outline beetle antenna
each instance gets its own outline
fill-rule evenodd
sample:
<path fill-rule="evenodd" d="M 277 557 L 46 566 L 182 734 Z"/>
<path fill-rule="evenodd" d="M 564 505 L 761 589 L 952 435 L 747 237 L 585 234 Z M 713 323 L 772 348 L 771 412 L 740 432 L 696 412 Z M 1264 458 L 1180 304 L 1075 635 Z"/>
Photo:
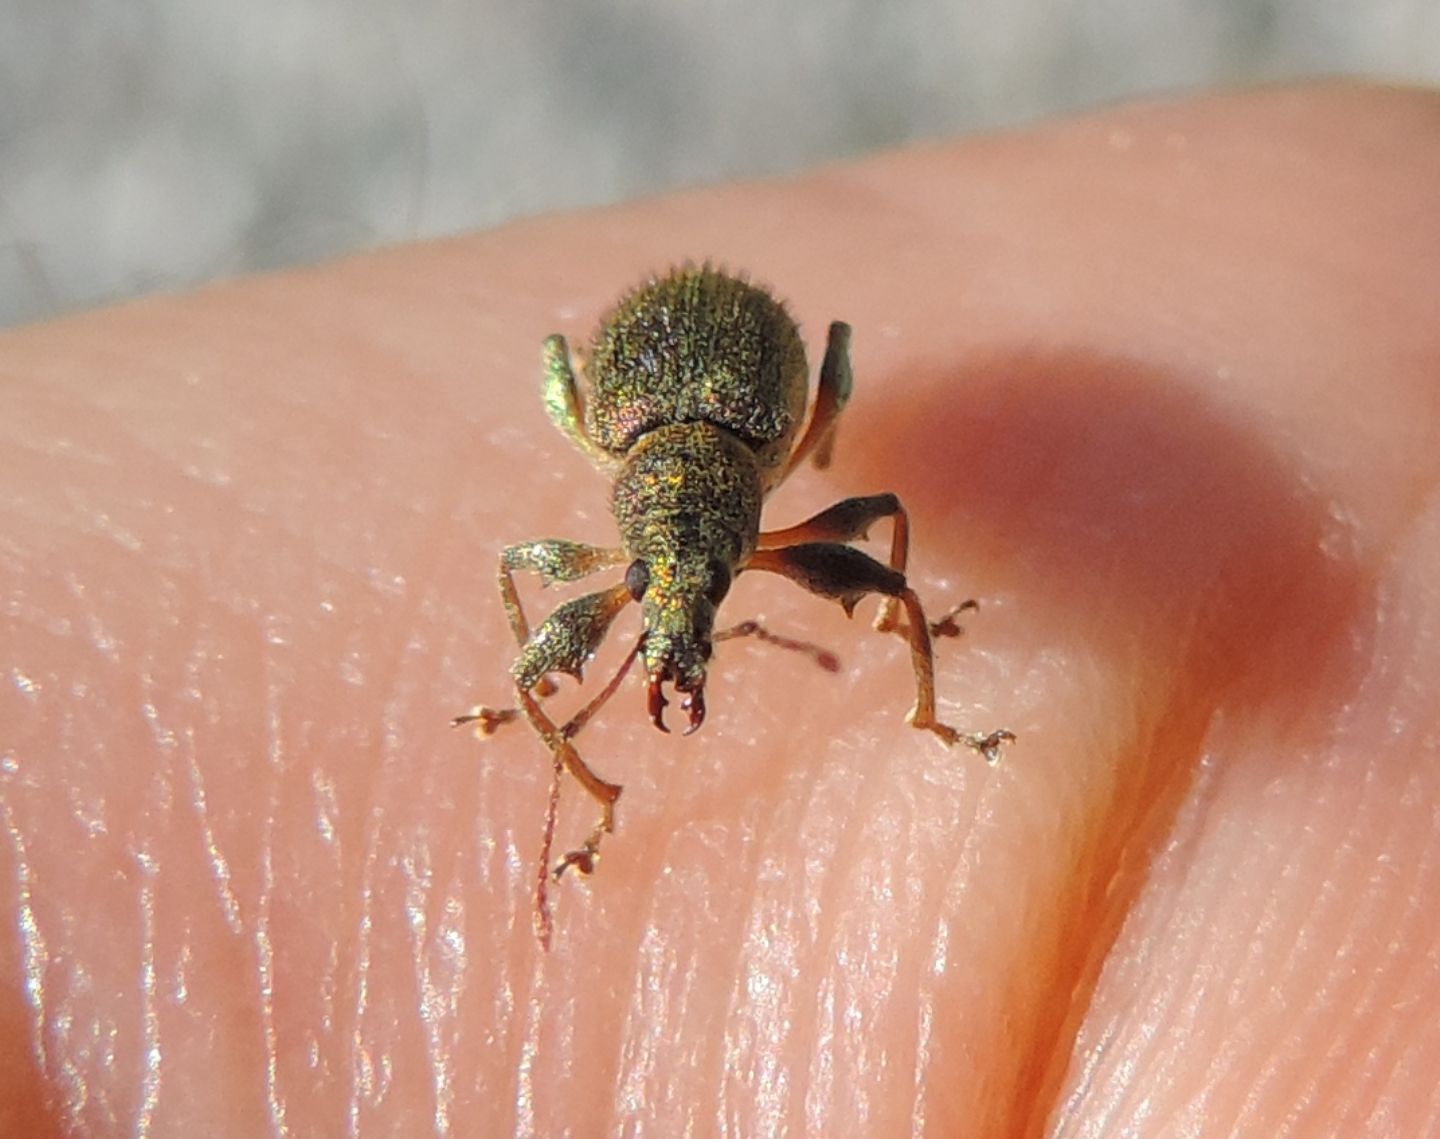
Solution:
<path fill-rule="evenodd" d="M 560 730 L 560 735 L 567 740 L 572 739 L 617 691 L 645 644 L 646 635 L 642 632 L 611 679 L 601 691 L 572 717 Z"/>

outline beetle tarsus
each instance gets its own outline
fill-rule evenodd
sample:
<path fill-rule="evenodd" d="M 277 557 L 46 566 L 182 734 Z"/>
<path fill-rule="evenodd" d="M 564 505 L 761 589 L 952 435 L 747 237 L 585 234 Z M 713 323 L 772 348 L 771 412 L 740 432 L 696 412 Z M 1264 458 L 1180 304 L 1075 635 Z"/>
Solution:
<path fill-rule="evenodd" d="M 495 732 L 499 727 L 516 719 L 520 713 L 517 708 L 493 709 L 486 707 L 478 707 L 471 712 L 451 719 L 451 727 L 460 727 L 474 724 L 477 735 L 487 737 Z"/>
<path fill-rule="evenodd" d="M 1005 729 L 999 729 L 986 734 L 963 734 L 960 738 L 963 743 L 981 753 L 990 764 L 995 764 L 999 761 L 1003 744 L 1016 741 L 1015 733 Z"/>
<path fill-rule="evenodd" d="M 979 603 L 973 599 L 969 599 L 952 608 L 949 612 L 939 619 L 930 623 L 930 631 L 932 638 L 943 637 L 955 637 L 961 635 L 963 628 L 958 622 L 959 615 L 966 612 L 979 612 Z"/>
<path fill-rule="evenodd" d="M 568 852 L 551 871 L 551 880 L 558 882 L 567 870 L 573 869 L 584 877 L 593 874 L 598 857 L 598 841 L 591 840 L 577 850 Z"/>

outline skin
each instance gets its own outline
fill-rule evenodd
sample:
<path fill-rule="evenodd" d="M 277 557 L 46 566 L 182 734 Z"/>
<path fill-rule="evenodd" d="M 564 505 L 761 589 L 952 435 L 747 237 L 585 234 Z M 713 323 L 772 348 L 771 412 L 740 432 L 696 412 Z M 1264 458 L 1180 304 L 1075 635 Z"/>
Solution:
<path fill-rule="evenodd" d="M 6 685 L 0 691 L 0 1134 L 359 1134 L 934 1135 L 1422 1135 L 1440 1128 L 1440 756 L 1440 499 L 1440 97 L 1337 84 L 1121 108 L 1020 133 L 923 147 L 774 184 L 715 188 L 95 313 L 0 337 L 6 400 L 0 468 Z M 1019 737 L 995 769 L 902 723 L 913 694 L 903 645 L 772 575 L 745 575 L 721 610 L 834 648 L 840 676 L 752 638 L 719 648 L 705 729 L 687 740 L 653 731 L 635 678 L 583 734 L 587 759 L 627 789 L 596 877 L 557 887 L 555 949 L 542 956 L 531 934 L 531 884 L 550 766 L 532 734 L 511 726 L 483 743 L 445 723 L 471 703 L 503 700 L 513 648 L 492 580 L 499 547 L 534 536 L 613 542 L 604 482 L 546 421 L 537 395 L 541 338 L 557 330 L 580 340 L 621 288 L 685 254 L 747 267 L 792 303 L 816 366 L 827 321 L 852 323 L 856 389 L 828 472 L 800 471 L 771 499 L 766 526 L 790 525 L 843 496 L 896 490 L 912 513 L 912 580 L 936 611 L 972 595 L 982 606 L 937 653 L 941 713 L 964 729 L 1013 728 Z M 589 825 L 589 806 L 571 785 L 559 816 L 562 844 Z M 622 620 L 587 681 L 598 686 L 632 641 Z"/>

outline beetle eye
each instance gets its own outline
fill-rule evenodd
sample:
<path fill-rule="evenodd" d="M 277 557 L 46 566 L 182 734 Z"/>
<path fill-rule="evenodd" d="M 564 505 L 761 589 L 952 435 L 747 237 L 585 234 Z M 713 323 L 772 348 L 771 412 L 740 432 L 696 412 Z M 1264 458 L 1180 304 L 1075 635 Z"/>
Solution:
<path fill-rule="evenodd" d="M 649 585 L 650 575 L 647 563 L 641 559 L 637 559 L 630 564 L 625 573 L 624 583 L 634 601 L 641 601 Z"/>
<path fill-rule="evenodd" d="M 730 568 L 722 562 L 717 560 L 709 562 L 709 579 L 705 594 L 706 598 L 714 606 L 718 607 L 730 589 L 732 581 L 732 574 Z"/>

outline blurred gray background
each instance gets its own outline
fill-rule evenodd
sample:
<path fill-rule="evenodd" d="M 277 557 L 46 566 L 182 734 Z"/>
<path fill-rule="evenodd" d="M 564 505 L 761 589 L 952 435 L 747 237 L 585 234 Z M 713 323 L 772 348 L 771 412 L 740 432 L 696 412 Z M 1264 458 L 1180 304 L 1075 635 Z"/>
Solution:
<path fill-rule="evenodd" d="M 668 0 L 0 0 L 0 325 L 29 321 L 134 295 L 384 244 L 492 225 L 518 215 L 641 195 L 682 184 L 773 173 L 916 139 L 1002 125 L 1141 93 L 1341 72 L 1434 83 L 1440 80 L 1440 0 L 795 0 L 791 2 Z"/>

